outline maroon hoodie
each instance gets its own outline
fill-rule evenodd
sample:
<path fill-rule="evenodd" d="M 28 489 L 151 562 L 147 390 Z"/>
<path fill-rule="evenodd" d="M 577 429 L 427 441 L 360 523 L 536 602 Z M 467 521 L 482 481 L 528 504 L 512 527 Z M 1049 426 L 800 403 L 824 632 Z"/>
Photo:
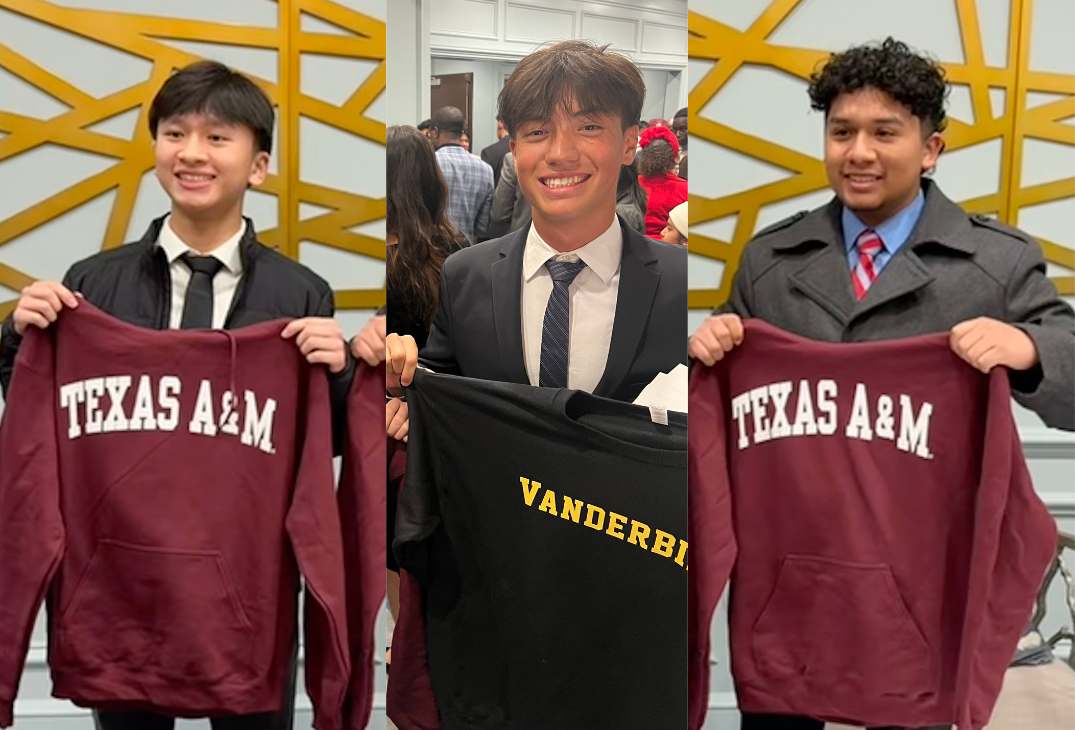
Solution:
<path fill-rule="evenodd" d="M 319 730 L 338 730 L 349 673 L 341 535 L 333 484 L 328 382 L 322 367 L 309 367 L 292 341 L 281 338 L 282 320 L 233 331 L 152 331 L 128 325 L 83 302 L 45 331 L 30 327 L 20 349 L 0 436 L 0 724 L 12 725 L 12 708 L 35 617 L 47 594 L 49 613 L 49 655 L 54 695 L 84 706 L 150 709 L 182 717 L 275 712 L 283 696 L 294 633 L 300 569 L 307 586 L 305 630 L 306 684 Z"/>
<path fill-rule="evenodd" d="M 946 334 L 867 344 L 823 344 L 791 335 L 758 321 L 749 321 L 743 343 L 714 368 L 696 370 L 691 383 L 690 484 L 692 562 L 690 686 L 690 728 L 702 726 L 708 689 L 709 623 L 733 559 L 730 600 L 731 659 L 739 707 L 745 712 L 805 715 L 860 726 L 957 724 L 961 730 L 977 730 L 985 725 L 1056 544 L 1056 524 L 1033 489 L 1013 422 L 1007 373 L 1000 367 L 985 377 L 951 353 Z"/>
<path fill-rule="evenodd" d="M 345 727 L 349 730 L 365 730 L 372 708 L 374 677 L 375 622 L 386 593 L 385 569 L 386 555 L 385 522 L 386 508 L 385 475 L 386 455 L 384 430 L 381 425 L 385 411 L 385 365 L 372 369 L 362 364 L 356 371 L 348 400 L 347 436 L 338 499 L 343 530 L 347 593 L 348 631 L 351 642 L 352 677 L 345 710 Z"/>

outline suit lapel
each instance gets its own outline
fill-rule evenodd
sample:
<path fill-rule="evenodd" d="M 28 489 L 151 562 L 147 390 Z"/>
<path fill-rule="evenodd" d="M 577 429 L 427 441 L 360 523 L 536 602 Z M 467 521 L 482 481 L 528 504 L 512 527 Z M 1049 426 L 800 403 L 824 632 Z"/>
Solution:
<path fill-rule="evenodd" d="M 612 336 L 606 366 L 601 379 L 592 393 L 604 397 L 611 397 L 619 387 L 634 361 L 651 312 L 652 302 L 660 280 L 660 275 L 655 266 L 657 259 L 649 254 L 645 243 L 639 234 L 621 224 L 624 233 L 616 309 Z"/>
<path fill-rule="evenodd" d="M 499 260 L 492 265 L 492 295 L 493 315 L 498 347 L 506 382 L 529 384 L 524 361 L 521 326 L 521 294 L 523 257 L 527 228 L 523 227 L 502 244 Z"/>

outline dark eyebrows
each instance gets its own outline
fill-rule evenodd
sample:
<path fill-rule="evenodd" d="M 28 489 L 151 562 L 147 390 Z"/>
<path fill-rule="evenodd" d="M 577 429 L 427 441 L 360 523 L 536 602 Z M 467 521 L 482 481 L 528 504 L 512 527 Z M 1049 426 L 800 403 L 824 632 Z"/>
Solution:
<path fill-rule="evenodd" d="M 870 120 L 868 124 L 880 126 L 905 126 L 904 121 L 898 117 L 886 117 L 882 118 Z M 830 117 L 827 121 L 827 125 L 848 125 L 851 123 L 849 119 L 842 117 Z"/>

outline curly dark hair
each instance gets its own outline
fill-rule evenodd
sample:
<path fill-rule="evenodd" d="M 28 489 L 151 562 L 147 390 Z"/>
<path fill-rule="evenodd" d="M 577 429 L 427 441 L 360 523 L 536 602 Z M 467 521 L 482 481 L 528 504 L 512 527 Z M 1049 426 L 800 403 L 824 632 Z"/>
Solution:
<path fill-rule="evenodd" d="M 821 69 L 812 75 L 808 91 L 813 109 L 823 112 L 827 115 L 836 98 L 841 94 L 852 93 L 867 87 L 879 90 L 905 106 L 921 121 L 927 133 L 943 131 L 946 125 L 945 104 L 948 92 L 944 70 L 932 59 L 915 53 L 904 43 L 888 37 L 880 44 L 867 44 L 853 47 L 841 53 L 834 53 Z"/>
<path fill-rule="evenodd" d="M 657 177 L 666 173 L 671 173 L 675 166 L 675 157 L 670 143 L 663 139 L 655 139 L 643 150 L 638 160 L 638 170 L 642 177 Z"/>

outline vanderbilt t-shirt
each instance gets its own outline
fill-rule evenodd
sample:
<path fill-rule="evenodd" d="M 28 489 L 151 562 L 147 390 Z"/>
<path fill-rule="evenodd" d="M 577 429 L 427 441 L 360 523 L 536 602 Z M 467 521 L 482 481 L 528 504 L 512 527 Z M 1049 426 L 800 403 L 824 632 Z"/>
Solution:
<path fill-rule="evenodd" d="M 682 727 L 686 725 L 687 649 L 687 416 L 669 412 L 667 426 L 653 422 L 648 409 L 569 390 L 482 381 L 419 371 L 407 393 L 410 415 L 407 473 L 399 500 L 394 549 L 400 564 L 424 585 L 430 678 L 444 729 L 509 728 L 513 730 Z"/>

